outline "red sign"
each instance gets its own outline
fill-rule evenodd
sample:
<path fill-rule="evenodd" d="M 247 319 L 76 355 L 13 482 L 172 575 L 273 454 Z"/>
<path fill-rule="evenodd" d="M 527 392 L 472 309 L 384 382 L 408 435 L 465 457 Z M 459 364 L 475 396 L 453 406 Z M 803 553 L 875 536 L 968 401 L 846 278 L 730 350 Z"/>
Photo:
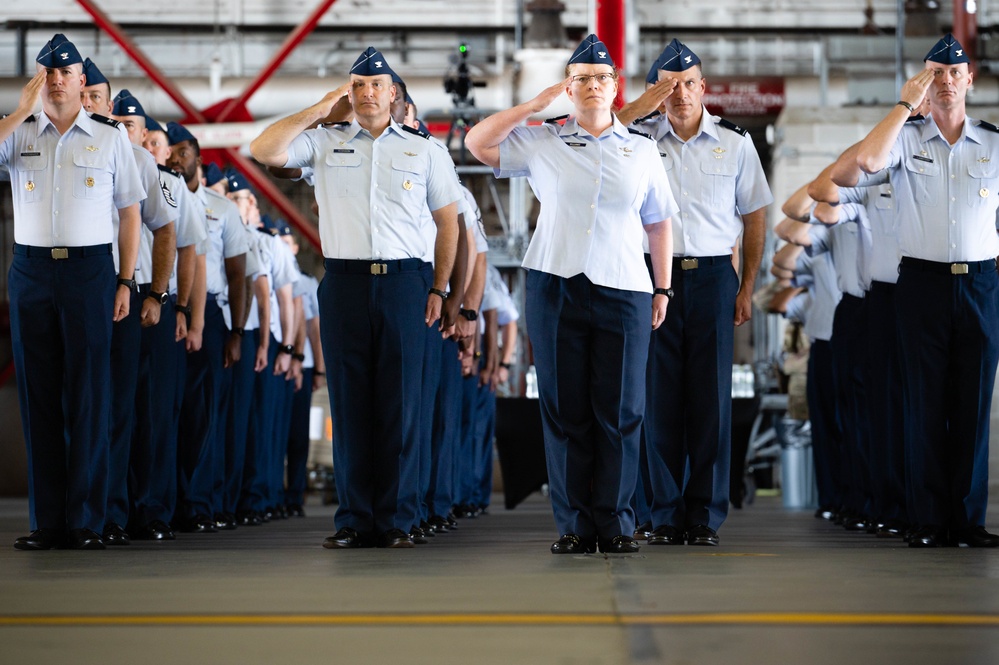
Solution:
<path fill-rule="evenodd" d="M 731 78 L 708 78 L 703 102 L 711 114 L 723 116 L 759 116 L 776 115 L 784 108 L 786 101 L 784 79 L 776 77 L 762 78 L 735 77 Z"/>

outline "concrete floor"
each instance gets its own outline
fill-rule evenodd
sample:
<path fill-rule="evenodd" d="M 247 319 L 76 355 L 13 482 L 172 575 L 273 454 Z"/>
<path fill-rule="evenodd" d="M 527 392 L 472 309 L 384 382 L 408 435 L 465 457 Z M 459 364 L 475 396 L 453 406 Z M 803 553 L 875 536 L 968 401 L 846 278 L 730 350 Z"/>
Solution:
<path fill-rule="evenodd" d="M 181 534 L 175 543 L 145 543 L 103 552 L 16 552 L 10 545 L 27 527 L 25 500 L 0 500 L 0 663 L 104 663 L 130 660 L 144 663 L 386 663 L 577 664 L 672 663 L 832 663 L 999 663 L 999 551 L 959 549 L 909 550 L 902 542 L 849 533 L 802 512 L 785 511 L 777 498 L 761 497 L 746 509 L 734 512 L 721 532 L 721 548 L 644 547 L 638 555 L 552 556 L 547 550 L 555 535 L 548 502 L 539 495 L 512 512 L 499 508 L 416 550 L 326 551 L 319 544 L 332 530 L 332 508 L 308 505 L 308 517 L 214 535 Z"/>

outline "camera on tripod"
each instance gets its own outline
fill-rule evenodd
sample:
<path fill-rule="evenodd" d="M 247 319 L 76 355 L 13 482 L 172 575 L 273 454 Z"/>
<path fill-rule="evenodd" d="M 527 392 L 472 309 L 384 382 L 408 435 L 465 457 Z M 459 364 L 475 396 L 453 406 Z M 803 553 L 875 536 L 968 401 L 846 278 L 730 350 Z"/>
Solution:
<path fill-rule="evenodd" d="M 447 73 L 444 80 L 444 90 L 451 95 L 453 104 L 458 108 L 474 107 L 473 87 L 486 87 L 487 83 L 483 81 L 473 81 L 469 72 L 467 61 L 469 52 L 468 44 L 461 43 L 458 48 L 459 53 L 456 64 Z"/>

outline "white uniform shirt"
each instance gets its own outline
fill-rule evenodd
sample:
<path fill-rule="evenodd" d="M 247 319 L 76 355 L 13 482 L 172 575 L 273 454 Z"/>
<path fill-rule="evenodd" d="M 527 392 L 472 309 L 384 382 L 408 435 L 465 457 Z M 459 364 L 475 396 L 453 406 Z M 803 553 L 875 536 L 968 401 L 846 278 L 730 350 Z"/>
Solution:
<path fill-rule="evenodd" d="M 703 110 L 698 133 L 685 142 L 676 135 L 666 114 L 636 125 L 641 131 L 650 133 L 656 141 L 669 182 L 680 212 L 673 216 L 673 250 L 675 256 L 703 257 L 730 254 L 744 228 L 740 215 L 751 213 L 772 203 L 773 199 L 758 154 L 750 137 L 719 125 L 721 119 Z"/>
<path fill-rule="evenodd" d="M 112 243 L 114 236 L 112 220 L 113 210 L 125 208 L 141 201 L 146 194 L 141 183 L 130 143 L 114 122 L 101 117 L 93 118 L 81 109 L 73 125 L 61 136 L 43 111 L 20 125 L 0 146 L 0 165 L 5 165 L 10 171 L 14 210 L 14 241 L 19 244 L 42 247 L 75 247 Z"/>
<path fill-rule="evenodd" d="M 500 145 L 500 168 L 495 170 L 496 177 L 526 176 L 542 207 L 536 228 L 523 262 L 523 267 L 567 278 L 583 273 L 593 284 L 625 290 L 652 293 L 652 283 L 643 256 L 644 225 L 662 222 L 675 214 L 677 210 L 655 143 L 646 137 L 631 133 L 615 117 L 612 125 L 599 137 L 594 137 L 571 118 L 562 126 L 550 123 L 531 127 L 517 126 Z"/>
<path fill-rule="evenodd" d="M 943 137 L 933 119 L 929 117 L 924 120 L 906 123 L 890 153 L 887 164 L 897 212 L 899 244 L 902 255 L 936 262 L 963 262 L 993 259 L 999 254 L 999 238 L 996 233 L 996 216 L 999 205 L 999 134 L 966 117 L 962 135 L 952 147 Z"/>
<path fill-rule="evenodd" d="M 421 229 L 421 217 L 425 206 L 434 212 L 460 199 L 456 186 L 453 163 L 448 155 L 423 137 L 406 131 L 394 122 L 376 139 L 354 120 L 351 124 L 323 126 L 304 132 L 294 139 L 288 149 L 287 168 L 312 167 L 320 218 L 319 228 L 323 253 L 326 258 L 391 260 L 426 257 L 426 241 Z"/>

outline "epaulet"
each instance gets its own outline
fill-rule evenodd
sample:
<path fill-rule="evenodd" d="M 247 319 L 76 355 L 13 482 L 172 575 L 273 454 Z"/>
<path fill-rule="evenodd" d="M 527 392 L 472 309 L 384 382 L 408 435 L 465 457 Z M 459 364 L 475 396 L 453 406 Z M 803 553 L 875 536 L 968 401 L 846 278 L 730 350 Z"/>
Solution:
<path fill-rule="evenodd" d="M 979 127 L 986 129 L 990 131 L 999 133 L 999 128 L 995 125 L 985 121 L 979 121 Z"/>
<path fill-rule="evenodd" d="M 907 118 L 906 123 L 925 120 L 924 116 L 920 114 L 916 114 L 918 115 L 909 116 L 911 117 Z"/>
<path fill-rule="evenodd" d="M 662 115 L 661 111 L 657 110 L 649 114 L 634 121 L 634 124 L 641 124 L 653 119 Z"/>
<path fill-rule="evenodd" d="M 89 116 L 93 120 L 116 128 L 120 127 L 121 123 L 120 122 L 99 114 L 94 113 Z"/>
<path fill-rule="evenodd" d="M 268 237 L 272 237 L 276 235 L 273 230 L 268 228 L 262 227 L 256 227 L 257 231 Z"/>
<path fill-rule="evenodd" d="M 418 129 L 413 128 L 407 125 L 401 125 L 402 130 L 420 137 L 427 139 L 431 138 L 429 132 Z"/>
<path fill-rule="evenodd" d="M 743 136 L 747 136 L 749 131 L 723 118 L 720 118 L 717 123 L 720 126 L 735 132 Z"/>
<path fill-rule="evenodd" d="M 570 116 L 567 114 L 555 117 L 544 120 L 544 124 L 559 124 L 561 121 L 565 120 Z"/>
<path fill-rule="evenodd" d="M 202 185 L 202 188 L 209 197 L 213 197 L 229 203 L 233 202 L 226 196 L 214 190 L 209 187 Z"/>
<path fill-rule="evenodd" d="M 341 121 L 333 123 L 329 123 L 323 126 L 329 127 L 340 128 L 348 126 L 351 124 L 350 121 Z"/>
<path fill-rule="evenodd" d="M 161 171 L 177 177 L 181 177 L 181 175 L 172 169 L 166 166 L 161 164 L 157 164 L 157 168 Z"/>
<path fill-rule="evenodd" d="M 35 115 L 30 115 L 25 119 L 24 123 L 25 122 L 31 123 L 36 122 L 37 119 Z"/>
<path fill-rule="evenodd" d="M 642 136 L 650 140 L 652 140 L 652 136 L 646 133 L 629 127 L 628 130 L 631 134 Z"/>

